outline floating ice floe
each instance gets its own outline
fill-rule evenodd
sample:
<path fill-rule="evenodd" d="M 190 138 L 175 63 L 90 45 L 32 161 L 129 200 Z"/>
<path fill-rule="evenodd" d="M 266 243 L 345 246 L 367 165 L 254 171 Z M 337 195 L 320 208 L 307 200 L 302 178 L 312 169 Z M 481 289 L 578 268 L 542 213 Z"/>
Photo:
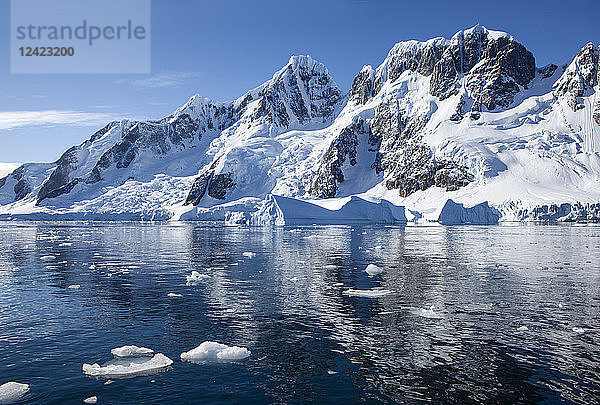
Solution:
<path fill-rule="evenodd" d="M 517 331 L 527 331 L 528 329 L 528 327 L 526 326 L 519 326 L 521 327 L 517 328 Z"/>
<path fill-rule="evenodd" d="M 201 281 L 210 278 L 210 276 L 206 274 L 202 274 L 196 271 L 192 271 L 191 274 L 186 276 L 186 285 L 193 285 L 197 284 Z"/>
<path fill-rule="evenodd" d="M 248 258 L 254 258 L 256 255 L 256 253 L 252 252 L 243 252 L 242 255 Z"/>
<path fill-rule="evenodd" d="M 327 372 L 329 375 L 333 375 L 337 374 L 337 372 L 332 370 L 328 370 Z"/>
<path fill-rule="evenodd" d="M 143 347 L 139 347 L 134 345 L 128 345 L 120 347 L 111 349 L 111 353 L 115 358 L 136 357 L 150 357 L 154 355 L 154 351 L 151 349 Z"/>
<path fill-rule="evenodd" d="M 83 364 L 82 369 L 83 373 L 89 377 L 106 379 L 113 378 L 123 379 L 154 374 L 168 370 L 174 362 L 162 353 L 158 353 L 152 357 L 134 357 L 116 358 L 102 365 L 96 363 L 92 364 Z"/>
<path fill-rule="evenodd" d="M 72 284 L 74 285 L 70 285 L 66 288 L 71 289 L 79 289 L 81 286 L 78 284 Z"/>
<path fill-rule="evenodd" d="M 582 334 L 585 333 L 586 330 L 584 328 L 578 327 L 574 327 L 573 326 L 572 331 L 578 334 Z"/>
<path fill-rule="evenodd" d="M 41 256 L 40 259 L 42 261 L 50 261 L 55 259 L 57 257 L 53 255 L 44 255 L 46 256 Z"/>
<path fill-rule="evenodd" d="M 370 264 L 366 267 L 365 271 L 368 275 L 372 277 L 380 274 L 384 272 L 384 270 L 380 267 L 374 264 Z"/>
<path fill-rule="evenodd" d="M 169 293 L 168 293 L 167 297 L 172 298 L 179 298 L 184 296 L 181 294 L 171 292 Z"/>
<path fill-rule="evenodd" d="M 89 404 L 96 404 L 97 402 L 97 396 L 94 396 L 87 398 L 83 400 L 84 403 Z"/>
<path fill-rule="evenodd" d="M 29 385 L 12 381 L 0 385 L 0 404 L 10 404 L 18 401 L 29 392 Z"/>
<path fill-rule="evenodd" d="M 235 346 L 229 346 L 217 342 L 207 341 L 201 344 L 197 347 L 189 351 L 181 353 L 181 360 L 196 363 L 214 360 L 233 361 L 246 359 L 252 354 L 247 348 Z"/>
<path fill-rule="evenodd" d="M 381 289 L 372 289 L 368 290 L 356 289 L 348 289 L 342 293 L 349 296 L 359 297 L 376 298 L 380 297 L 385 296 L 391 293 L 391 290 Z"/>
<path fill-rule="evenodd" d="M 434 311 L 434 306 L 432 305 L 429 309 L 421 308 L 413 308 L 411 312 L 416 315 L 426 318 L 431 319 L 442 319 L 443 317 L 442 315 Z"/>

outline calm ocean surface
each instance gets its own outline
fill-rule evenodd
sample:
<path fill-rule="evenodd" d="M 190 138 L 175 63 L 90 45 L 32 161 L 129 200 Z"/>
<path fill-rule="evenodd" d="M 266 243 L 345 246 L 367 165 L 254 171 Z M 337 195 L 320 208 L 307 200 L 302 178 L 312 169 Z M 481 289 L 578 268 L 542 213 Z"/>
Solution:
<path fill-rule="evenodd" d="M 99 404 L 324 403 L 546 403 L 561 402 L 587 404 L 600 403 L 600 225 L 509 225 L 485 227 L 448 227 L 436 226 L 378 227 L 232 228 L 209 224 L 69 223 L 0 222 L 0 382 L 17 381 L 30 384 L 31 391 L 22 403 L 77 404 L 95 394 Z M 127 344 L 149 347 L 175 361 L 170 371 L 106 383 L 83 375 L 81 364 L 110 361 L 110 349 Z M 206 340 L 246 347 L 253 353 L 246 362 L 181 363 L 179 355 Z M 348 296 L 345 290 L 374 288 L 392 291 L 377 298 Z M 211 276 L 195 285 L 186 285 L 186 276 L 195 271 Z M 385 268 L 382 274 L 370 278 L 364 270 L 370 262 Z M 244 252 L 256 252 L 256 257 L 245 257 Z M 170 292 L 183 297 L 167 297 Z"/>

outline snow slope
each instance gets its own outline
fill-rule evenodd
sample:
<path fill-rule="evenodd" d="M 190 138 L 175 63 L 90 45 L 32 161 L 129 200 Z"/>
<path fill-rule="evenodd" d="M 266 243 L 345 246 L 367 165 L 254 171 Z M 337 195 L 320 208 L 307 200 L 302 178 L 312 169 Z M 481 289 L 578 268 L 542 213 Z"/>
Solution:
<path fill-rule="evenodd" d="M 341 209 L 354 196 L 360 197 L 361 209 L 372 213 L 372 208 L 387 204 L 406 207 L 406 217 L 445 222 L 442 213 L 451 207 L 464 222 L 474 220 L 467 207 L 488 207 L 478 218 L 509 220 L 580 220 L 600 218 L 600 103 L 597 97 L 600 81 L 600 48 L 588 43 L 568 65 L 536 68 L 533 55 L 511 35 L 477 26 L 459 32 L 450 39 L 438 38 L 423 42 L 407 41 L 395 44 L 379 67 L 365 66 L 357 75 L 348 95 L 340 91 L 324 65 L 307 56 L 295 56 L 269 80 L 230 103 L 216 103 L 196 95 L 172 114 L 160 120 L 143 122 L 121 121 L 110 123 L 83 143 L 68 150 L 55 163 L 23 165 L 0 181 L 0 218 L 189 220 L 194 219 L 271 222 L 282 221 L 275 206 L 290 206 L 283 219 L 310 222 L 307 214 Z M 326 216 L 330 222 L 335 216 L 328 212 Z"/>

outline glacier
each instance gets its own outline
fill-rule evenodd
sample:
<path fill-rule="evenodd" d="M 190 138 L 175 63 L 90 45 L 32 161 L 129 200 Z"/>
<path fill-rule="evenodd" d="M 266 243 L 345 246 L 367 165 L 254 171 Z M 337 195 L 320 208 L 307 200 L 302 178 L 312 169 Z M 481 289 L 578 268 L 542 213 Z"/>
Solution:
<path fill-rule="evenodd" d="M 0 219 L 71 220 L 132 220 L 141 221 L 196 220 L 222 221 L 228 225 L 276 225 L 435 222 L 443 224 L 493 224 L 502 221 L 600 221 L 600 47 L 589 42 L 567 64 L 536 67 L 533 54 L 513 36 L 477 25 L 447 38 L 397 42 L 379 66 L 364 66 L 357 74 L 349 91 L 340 90 L 325 65 L 306 55 L 295 55 L 265 83 L 230 102 L 219 103 L 197 95 L 164 119 L 145 121 L 120 120 L 109 123 L 51 163 L 24 163 L 0 179 Z"/>

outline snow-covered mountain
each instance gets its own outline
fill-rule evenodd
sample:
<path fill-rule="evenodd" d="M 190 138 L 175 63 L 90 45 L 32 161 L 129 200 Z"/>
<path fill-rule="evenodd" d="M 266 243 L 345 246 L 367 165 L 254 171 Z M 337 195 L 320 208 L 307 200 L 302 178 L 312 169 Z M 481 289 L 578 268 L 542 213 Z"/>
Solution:
<path fill-rule="evenodd" d="M 70 148 L 53 164 L 24 164 L 0 181 L 0 215 L 75 218 L 174 219 L 223 218 L 233 212 L 246 213 L 265 209 L 263 199 L 271 194 L 310 200 L 327 208 L 343 205 L 353 194 L 375 202 L 383 198 L 406 208 L 415 215 L 434 220 L 449 198 L 470 207 L 486 201 L 505 220 L 542 219 L 600 219 L 600 84 L 599 47 L 589 43 L 565 66 L 536 67 L 534 56 L 511 35 L 476 26 L 447 39 L 437 38 L 425 42 L 411 41 L 397 43 L 378 67 L 365 66 L 357 75 L 348 94 L 340 90 L 324 65 L 307 56 L 295 56 L 269 80 L 231 103 L 217 103 L 196 95 L 172 114 L 158 121 L 120 121 L 110 123 L 80 145 Z"/>

